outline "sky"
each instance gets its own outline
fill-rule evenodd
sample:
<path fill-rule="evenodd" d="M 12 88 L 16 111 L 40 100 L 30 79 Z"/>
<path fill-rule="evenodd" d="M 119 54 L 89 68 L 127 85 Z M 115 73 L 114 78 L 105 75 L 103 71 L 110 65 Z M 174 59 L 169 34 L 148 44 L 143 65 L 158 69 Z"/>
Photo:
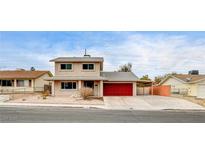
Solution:
<path fill-rule="evenodd" d="M 152 78 L 159 75 L 173 72 L 182 73 L 186 73 L 190 70 L 199 70 L 201 74 L 205 74 L 205 32 L 136 32 L 132 31 L 122 32 L 119 31 L 111 32 L 104 31 L 100 32 L 81 32 L 76 32 L 0 32 L 0 70 L 12 70 L 18 68 L 30 69 L 32 66 L 40 70 L 49 70 L 53 72 L 54 64 L 48 61 L 56 57 L 71 56 L 83 56 L 85 48 L 87 49 L 87 53 L 94 57 L 104 57 L 104 71 L 116 71 L 120 66 L 129 62 L 133 65 L 132 71 L 139 77 L 147 74 Z"/>

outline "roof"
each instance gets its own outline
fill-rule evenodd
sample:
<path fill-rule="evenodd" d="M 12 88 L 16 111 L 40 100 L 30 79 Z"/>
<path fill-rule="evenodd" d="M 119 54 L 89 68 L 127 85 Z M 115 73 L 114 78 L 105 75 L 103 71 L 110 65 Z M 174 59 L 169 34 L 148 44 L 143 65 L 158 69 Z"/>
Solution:
<path fill-rule="evenodd" d="M 11 70 L 7 71 L 0 71 L 0 79 L 34 79 L 39 77 L 47 73 L 51 76 L 52 76 L 51 72 L 49 71 L 33 71 L 17 70 Z"/>
<path fill-rule="evenodd" d="M 109 81 L 137 81 L 138 79 L 138 78 L 134 73 L 130 72 L 101 72 L 101 76 L 104 77 Z"/>
<path fill-rule="evenodd" d="M 136 75 L 134 73 L 130 72 L 101 72 L 101 76 L 57 76 L 46 78 L 44 79 L 49 81 L 58 80 L 74 80 L 72 81 L 77 80 L 96 80 L 113 81 L 129 81 L 127 82 L 133 81 L 137 81 L 138 79 Z"/>
<path fill-rule="evenodd" d="M 175 77 L 185 82 L 198 82 L 200 80 L 205 79 L 205 75 L 194 75 L 182 74 L 178 74 L 176 75 L 172 75 Z"/>
<path fill-rule="evenodd" d="M 53 77 L 45 78 L 45 80 L 51 81 L 66 80 L 72 80 L 70 81 L 79 80 L 106 80 L 106 78 L 99 76 L 100 77 L 96 76 L 85 76 L 87 77 L 74 76 L 70 77 L 72 76 L 55 76 Z"/>
<path fill-rule="evenodd" d="M 160 84 L 164 83 L 165 81 L 171 77 L 175 78 L 184 83 L 194 83 L 202 81 L 200 80 L 205 80 L 205 75 L 196 75 L 182 74 L 179 74 L 175 75 L 171 75 L 164 79 Z"/>
<path fill-rule="evenodd" d="M 50 60 L 50 62 L 103 62 L 104 61 L 103 57 L 60 57 Z"/>
<path fill-rule="evenodd" d="M 142 80 L 140 79 L 136 81 L 139 83 L 153 83 L 153 81 L 151 80 Z"/>

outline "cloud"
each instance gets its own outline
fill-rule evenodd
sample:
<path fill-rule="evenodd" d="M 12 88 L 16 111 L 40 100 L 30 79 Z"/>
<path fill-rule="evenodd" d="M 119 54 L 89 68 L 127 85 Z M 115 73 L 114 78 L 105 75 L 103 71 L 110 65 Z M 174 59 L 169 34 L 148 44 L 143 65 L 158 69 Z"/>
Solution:
<path fill-rule="evenodd" d="M 120 65 L 130 62 L 133 64 L 133 71 L 139 76 L 146 74 L 148 74 L 152 77 L 170 72 L 187 73 L 189 70 L 196 69 L 200 70 L 200 72 L 205 74 L 205 65 L 204 61 L 205 57 L 205 39 L 201 38 L 192 39 L 190 35 L 182 34 L 167 35 L 166 33 L 154 33 L 154 35 L 146 35 L 142 33 L 126 33 L 126 35 L 122 32 L 117 34 L 118 36 L 123 35 L 123 39 L 119 39 L 115 41 L 116 36 L 111 39 L 103 38 L 107 35 L 97 35 L 96 40 L 94 32 L 89 34 L 89 44 L 88 53 L 94 56 L 101 56 L 105 58 L 104 67 L 104 71 L 112 71 L 117 70 Z M 30 68 L 32 65 L 38 69 L 48 69 L 53 70 L 53 64 L 48 62 L 50 59 L 61 56 L 82 56 L 84 46 L 80 43 L 80 39 L 74 38 L 79 43 L 72 42 L 71 39 L 54 42 L 50 42 L 45 39 L 25 42 L 26 45 L 18 44 L 14 44 L 8 41 L 6 42 L 2 41 L 0 53 L 4 55 L 0 57 L 0 65 L 2 69 L 6 68 L 13 69 L 17 67 Z M 86 46 L 85 41 L 85 36 L 82 44 Z M 67 47 L 72 44 L 72 49 Z M 93 46 L 91 40 L 95 40 Z M 69 37 L 68 33 L 65 37 Z"/>
<path fill-rule="evenodd" d="M 200 44 L 198 40 L 194 40 L 190 41 L 188 37 L 183 35 L 171 36 L 161 35 L 157 35 L 154 37 L 145 36 L 141 35 L 132 35 L 127 38 L 127 40 L 117 45 L 111 43 L 106 47 L 102 48 L 98 47 L 91 48 L 94 55 L 100 55 L 105 57 L 105 70 L 112 70 L 117 69 L 118 65 L 130 62 L 133 64 L 133 70 L 137 75 L 141 76 L 144 74 L 148 74 L 152 76 L 163 74 L 171 72 L 186 73 L 192 69 L 198 69 L 201 73 L 205 73 L 205 64 L 202 59 L 205 59 L 205 40 L 200 40 Z"/>

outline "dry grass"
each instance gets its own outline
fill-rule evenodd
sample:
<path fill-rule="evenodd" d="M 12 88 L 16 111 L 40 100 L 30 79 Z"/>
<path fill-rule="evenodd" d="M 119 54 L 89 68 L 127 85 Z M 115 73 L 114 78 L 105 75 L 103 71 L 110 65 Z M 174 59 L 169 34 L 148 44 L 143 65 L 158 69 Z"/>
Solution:
<path fill-rule="evenodd" d="M 45 99 L 50 95 L 50 91 L 48 90 L 44 91 L 42 94 L 42 98 Z"/>
<path fill-rule="evenodd" d="M 80 90 L 80 94 L 83 99 L 87 99 L 91 96 L 93 95 L 93 89 L 91 88 L 84 87 L 86 88 L 81 88 Z"/>
<path fill-rule="evenodd" d="M 192 102 L 205 107 L 205 99 L 200 99 L 195 97 L 189 96 L 187 96 L 183 95 L 185 96 L 181 95 L 171 95 L 174 97 L 181 98 Z"/>

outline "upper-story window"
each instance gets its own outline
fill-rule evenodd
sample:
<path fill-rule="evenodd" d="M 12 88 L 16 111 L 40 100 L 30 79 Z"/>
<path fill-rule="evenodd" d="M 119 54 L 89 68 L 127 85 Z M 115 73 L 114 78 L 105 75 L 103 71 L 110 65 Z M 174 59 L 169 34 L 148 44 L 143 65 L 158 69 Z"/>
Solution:
<path fill-rule="evenodd" d="M 72 70 L 72 64 L 61 64 L 61 70 Z"/>
<path fill-rule="evenodd" d="M 94 70 L 94 64 L 83 64 L 83 70 Z"/>

